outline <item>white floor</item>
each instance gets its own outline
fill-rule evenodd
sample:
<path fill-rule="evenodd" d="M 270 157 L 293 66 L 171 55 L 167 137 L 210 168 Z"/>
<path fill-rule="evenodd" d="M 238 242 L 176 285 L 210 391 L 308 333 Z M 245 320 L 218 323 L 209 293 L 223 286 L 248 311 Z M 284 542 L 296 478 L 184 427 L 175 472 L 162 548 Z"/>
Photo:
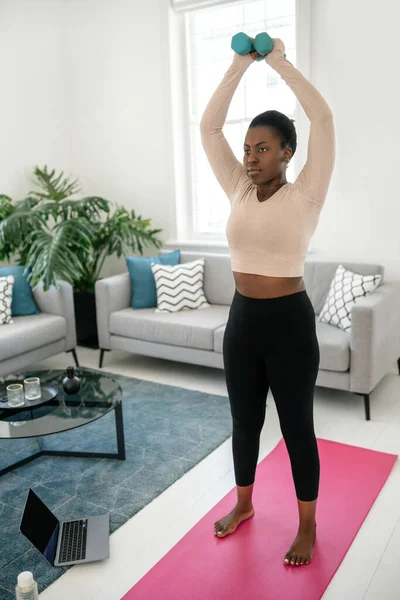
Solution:
<path fill-rule="evenodd" d="M 39 595 L 42 600 L 118 600 L 210 510 L 235 485 L 231 449 L 231 437 L 226 442 L 111 535 L 109 559 L 100 563 L 73 567 Z M 397 462 L 389 478 L 323 597 L 324 600 L 400 600 L 400 461 Z M 392 372 L 383 379 L 371 395 L 371 422 L 365 420 L 363 399 L 348 393 L 317 387 L 315 398 L 315 424 L 317 437 L 396 454 L 400 454 L 400 377 L 394 364 Z M 226 388 L 222 371 L 137 356 L 117 351 L 106 353 L 103 368 L 107 371 L 226 396 Z M 263 460 L 278 442 L 281 437 L 275 405 L 271 396 L 268 401 L 267 415 L 261 438 L 259 461 Z M 39 368 L 64 368 L 72 362 L 72 356 L 63 354 L 32 367 Z M 82 366 L 98 368 L 98 351 L 79 348 L 79 358 Z"/>

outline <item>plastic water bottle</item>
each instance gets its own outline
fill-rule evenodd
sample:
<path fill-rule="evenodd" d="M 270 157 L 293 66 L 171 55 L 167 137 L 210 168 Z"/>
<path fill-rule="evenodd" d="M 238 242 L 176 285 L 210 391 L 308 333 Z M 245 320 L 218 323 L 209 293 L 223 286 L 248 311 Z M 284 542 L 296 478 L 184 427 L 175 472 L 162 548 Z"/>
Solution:
<path fill-rule="evenodd" d="M 33 575 L 30 571 L 26 571 L 18 574 L 18 582 L 16 588 L 16 600 L 38 600 L 39 597 L 38 592 L 38 587 L 37 582 L 33 579 Z"/>

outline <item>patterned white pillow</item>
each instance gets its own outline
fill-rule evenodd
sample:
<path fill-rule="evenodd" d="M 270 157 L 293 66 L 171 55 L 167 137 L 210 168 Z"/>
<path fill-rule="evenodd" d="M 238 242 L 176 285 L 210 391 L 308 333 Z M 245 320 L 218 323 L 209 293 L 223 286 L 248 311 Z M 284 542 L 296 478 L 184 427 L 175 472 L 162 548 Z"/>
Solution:
<path fill-rule="evenodd" d="M 346 269 L 343 265 L 339 265 L 331 284 L 328 296 L 319 316 L 317 321 L 328 323 L 349 332 L 351 328 L 351 310 L 358 298 L 367 296 L 381 284 L 382 275 L 366 275 L 358 274 Z"/>
<path fill-rule="evenodd" d="M 10 276 L 0 277 L 0 325 L 13 323 L 12 315 L 11 311 L 12 295 L 13 286 L 15 279 L 13 275 L 8 275 Z"/>
<path fill-rule="evenodd" d="M 209 305 L 204 294 L 203 285 L 205 260 L 202 258 L 191 262 L 178 264 L 174 266 L 158 264 L 152 264 L 151 267 L 154 275 L 157 293 L 157 307 L 155 312 L 177 312 L 183 310 L 189 310 L 208 307 Z"/>

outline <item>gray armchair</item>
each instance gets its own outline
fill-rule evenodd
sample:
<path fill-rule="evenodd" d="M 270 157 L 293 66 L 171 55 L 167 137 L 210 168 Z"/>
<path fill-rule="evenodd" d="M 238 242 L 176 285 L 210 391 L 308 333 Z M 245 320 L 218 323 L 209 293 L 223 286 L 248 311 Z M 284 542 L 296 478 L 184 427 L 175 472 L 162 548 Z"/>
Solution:
<path fill-rule="evenodd" d="M 13 317 L 13 323 L 0 327 L 0 376 L 16 373 L 28 368 L 31 364 L 63 352 L 71 352 L 73 356 L 76 366 L 79 366 L 76 350 L 76 334 L 73 289 L 69 283 L 60 280 L 58 287 L 52 286 L 45 292 L 42 283 L 33 291 L 34 298 L 41 312 L 37 315 L 33 315 Z"/>

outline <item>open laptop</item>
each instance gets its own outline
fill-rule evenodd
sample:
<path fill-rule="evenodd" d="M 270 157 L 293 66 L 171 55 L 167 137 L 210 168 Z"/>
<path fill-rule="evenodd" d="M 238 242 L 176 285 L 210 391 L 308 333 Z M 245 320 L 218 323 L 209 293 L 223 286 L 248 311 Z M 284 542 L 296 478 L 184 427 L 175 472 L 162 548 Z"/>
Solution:
<path fill-rule="evenodd" d="M 64 566 L 101 560 L 109 557 L 109 514 L 105 514 L 86 518 L 60 522 L 51 511 L 36 494 L 33 490 L 29 490 L 19 529 L 28 539 L 45 557 L 54 566 Z"/>

